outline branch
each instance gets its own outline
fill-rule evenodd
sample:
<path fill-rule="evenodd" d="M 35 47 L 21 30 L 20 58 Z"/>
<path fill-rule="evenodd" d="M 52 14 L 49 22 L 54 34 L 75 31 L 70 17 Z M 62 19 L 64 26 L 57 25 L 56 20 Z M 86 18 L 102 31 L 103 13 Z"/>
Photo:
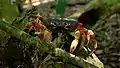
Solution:
<path fill-rule="evenodd" d="M 92 54 L 92 57 L 90 56 L 85 59 L 80 57 L 78 57 L 63 50 L 59 48 L 56 48 L 55 51 L 55 56 L 61 56 L 58 58 L 62 59 L 62 61 L 70 63 L 83 68 L 104 68 L 103 63 L 94 55 L 96 54 Z"/>
<path fill-rule="evenodd" d="M 48 45 L 48 44 L 41 40 L 39 40 L 27 34 L 26 32 L 22 31 L 14 26 L 10 25 L 9 24 L 4 22 L 0 22 L 0 29 L 4 30 L 6 32 L 12 36 L 17 38 L 18 39 L 19 39 L 24 42 L 30 45 L 33 45 L 39 47 L 41 51 L 42 50 L 44 52 L 48 52 L 52 50 L 53 50 L 54 47 L 52 45 Z"/>
<path fill-rule="evenodd" d="M 23 31 L 22 31 L 19 29 L 11 25 L 9 25 L 9 24 L 2 21 L 1 23 L 0 21 L 0 29 L 4 30 L 6 32 L 12 36 L 17 37 L 15 38 L 19 39 L 27 44 L 32 45 L 33 45 L 40 48 L 41 51 L 46 52 L 52 54 L 56 56 L 63 61 L 71 63 L 77 66 L 79 66 L 83 68 L 104 68 L 102 63 L 95 55 L 94 53 L 91 58 L 91 56 L 90 56 L 85 59 L 80 57 L 78 57 L 67 52 L 59 48 L 55 48 L 55 47 L 49 44 L 48 44 L 41 40 L 39 40 L 29 35 Z"/>

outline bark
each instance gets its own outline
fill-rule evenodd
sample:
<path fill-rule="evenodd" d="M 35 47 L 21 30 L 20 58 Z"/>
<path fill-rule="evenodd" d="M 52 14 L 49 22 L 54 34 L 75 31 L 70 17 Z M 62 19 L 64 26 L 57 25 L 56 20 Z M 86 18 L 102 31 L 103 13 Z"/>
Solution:
<path fill-rule="evenodd" d="M 63 50 L 59 48 L 56 48 L 50 44 L 43 42 L 45 41 L 39 40 L 29 35 L 23 31 L 22 31 L 19 29 L 13 26 L 8 24 L 8 23 L 1 21 L 0 24 L 0 29 L 4 30 L 6 32 L 12 36 L 15 37 L 20 40 L 27 44 L 36 46 L 37 47 L 41 50 L 40 51 L 46 52 L 58 57 L 59 59 L 65 62 L 67 62 L 83 68 L 104 68 L 102 63 L 95 55 L 94 53 L 93 55 L 86 58 L 86 59 L 79 57 L 78 57 Z"/>

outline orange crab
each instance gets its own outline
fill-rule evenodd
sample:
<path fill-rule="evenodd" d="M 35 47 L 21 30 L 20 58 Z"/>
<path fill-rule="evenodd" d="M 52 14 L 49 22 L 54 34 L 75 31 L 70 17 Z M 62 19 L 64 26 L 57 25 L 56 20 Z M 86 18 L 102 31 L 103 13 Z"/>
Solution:
<path fill-rule="evenodd" d="M 42 24 L 44 24 L 43 21 L 44 21 L 42 17 L 40 16 L 31 16 L 30 19 L 30 23 L 29 23 L 25 26 L 24 31 L 30 33 L 30 29 L 34 30 L 33 31 L 33 35 L 38 38 L 38 39 L 43 40 L 47 42 L 51 42 L 52 36 L 51 37 L 51 32 L 46 28 L 47 27 Z"/>
<path fill-rule="evenodd" d="M 82 23 L 79 23 L 77 28 L 74 32 L 74 36 L 73 34 L 74 38 L 74 39 L 71 44 L 70 48 L 70 52 L 73 53 L 76 49 L 76 48 L 79 44 L 78 45 L 79 41 L 80 43 L 80 46 L 84 48 L 86 47 L 84 46 L 88 46 L 90 42 L 91 39 L 93 42 L 93 49 L 89 55 L 94 54 L 92 53 L 96 50 L 97 46 L 97 42 L 95 38 L 95 36 L 92 30 L 88 30 L 88 29 L 84 27 Z M 85 43 L 87 39 L 87 43 L 85 45 Z M 81 41 L 83 42 L 81 42 L 80 41 Z M 89 48 L 89 50 L 90 50 L 90 49 Z"/>

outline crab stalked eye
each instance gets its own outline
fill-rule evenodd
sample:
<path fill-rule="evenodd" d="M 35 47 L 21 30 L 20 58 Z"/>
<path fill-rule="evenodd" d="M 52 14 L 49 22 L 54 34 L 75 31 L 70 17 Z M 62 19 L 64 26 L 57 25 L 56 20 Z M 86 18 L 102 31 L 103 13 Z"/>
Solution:
<path fill-rule="evenodd" d="M 70 25 L 72 24 L 68 23 L 65 23 L 65 29 L 69 29 L 71 26 Z"/>
<path fill-rule="evenodd" d="M 56 26 L 54 22 L 49 23 L 53 26 Z"/>

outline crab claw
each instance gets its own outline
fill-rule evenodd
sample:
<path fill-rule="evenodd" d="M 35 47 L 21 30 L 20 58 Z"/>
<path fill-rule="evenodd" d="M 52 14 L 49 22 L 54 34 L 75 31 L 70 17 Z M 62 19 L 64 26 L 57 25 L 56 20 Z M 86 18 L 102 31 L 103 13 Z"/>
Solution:
<path fill-rule="evenodd" d="M 78 39 L 74 39 L 71 44 L 70 49 L 70 51 L 72 54 L 75 50 L 78 44 Z"/>
<path fill-rule="evenodd" d="M 81 38 L 80 37 L 80 31 L 76 31 L 74 34 L 74 38 L 77 39 Z"/>
<path fill-rule="evenodd" d="M 74 35 L 74 39 L 75 38 L 72 42 L 70 47 L 70 51 L 72 54 L 75 50 L 78 44 L 80 36 L 80 31 L 76 31 Z"/>

